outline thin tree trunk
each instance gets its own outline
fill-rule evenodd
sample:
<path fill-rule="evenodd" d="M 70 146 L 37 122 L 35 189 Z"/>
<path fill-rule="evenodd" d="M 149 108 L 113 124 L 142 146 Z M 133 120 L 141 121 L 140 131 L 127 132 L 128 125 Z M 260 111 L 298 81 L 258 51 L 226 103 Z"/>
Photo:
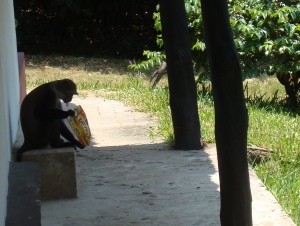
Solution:
<path fill-rule="evenodd" d="M 248 120 L 247 111 L 244 98 L 240 65 L 237 52 L 235 47 L 229 22 L 228 8 L 226 0 L 201 0 L 205 38 L 209 61 L 211 71 L 211 75 L 215 108 L 215 131 L 218 159 L 221 194 L 221 214 L 220 212 L 221 225 L 228 226 L 248 226 L 252 225 L 252 217 L 251 196 L 247 158 L 247 136 Z"/>
<path fill-rule="evenodd" d="M 296 108 L 298 107 L 298 100 L 297 95 L 299 88 L 299 72 L 297 72 L 294 76 L 288 73 L 283 73 L 278 72 L 277 74 L 277 78 L 280 83 L 285 87 L 286 94 L 288 95 L 288 99 L 287 104 L 289 107 Z"/>
<path fill-rule="evenodd" d="M 197 104 L 197 93 L 193 71 L 190 49 L 187 22 L 186 13 L 184 4 L 184 0 L 160 0 L 160 8 L 162 28 L 162 33 L 166 54 L 168 69 L 168 77 L 170 97 L 170 104 L 174 131 L 175 145 L 175 149 L 182 149 L 186 150 L 202 148 L 202 143 L 200 129 L 200 125 Z"/>

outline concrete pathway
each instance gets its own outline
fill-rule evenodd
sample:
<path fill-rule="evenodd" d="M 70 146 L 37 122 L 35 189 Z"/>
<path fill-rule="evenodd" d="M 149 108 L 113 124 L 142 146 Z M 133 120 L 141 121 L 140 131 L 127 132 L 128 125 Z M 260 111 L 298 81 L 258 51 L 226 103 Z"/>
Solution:
<path fill-rule="evenodd" d="M 210 225 L 220 225 L 219 217 L 220 201 L 219 185 L 216 150 L 214 145 L 210 145 L 203 151 L 178 151 L 172 150 L 160 140 L 151 141 L 148 135 L 148 128 L 156 122 L 146 114 L 135 111 L 119 102 L 92 97 L 81 99 L 77 97 L 73 99 L 74 104 L 81 105 L 87 114 L 93 138 L 91 146 L 83 150 L 77 151 L 77 171 L 78 199 L 48 201 L 42 203 L 42 226 L 64 225 L 91 226 L 160 225 L 184 226 L 195 225 L 203 226 Z M 269 226 L 288 226 L 295 225 L 287 215 L 282 210 L 272 195 L 268 192 L 252 170 L 250 169 L 251 185 L 253 200 L 253 217 L 254 225 Z"/>

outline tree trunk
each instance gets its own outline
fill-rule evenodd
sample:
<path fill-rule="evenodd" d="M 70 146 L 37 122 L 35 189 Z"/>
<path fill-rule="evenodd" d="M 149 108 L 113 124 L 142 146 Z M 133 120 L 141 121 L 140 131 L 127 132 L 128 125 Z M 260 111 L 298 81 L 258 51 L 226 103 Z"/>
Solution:
<path fill-rule="evenodd" d="M 291 75 L 292 74 L 281 72 L 283 73 L 278 72 L 277 74 L 277 78 L 279 82 L 283 85 L 284 85 L 286 93 L 288 97 L 288 102 L 287 104 L 289 107 L 296 108 L 298 107 L 298 102 L 297 95 L 299 88 L 299 72 L 297 72 L 295 76 Z"/>
<path fill-rule="evenodd" d="M 197 104 L 197 93 L 190 50 L 188 31 L 186 13 L 184 4 L 184 0 L 160 0 L 160 8 L 162 28 L 162 35 L 166 52 L 166 56 L 168 68 L 168 77 L 170 97 L 170 104 L 174 131 L 175 145 L 175 149 L 184 149 L 182 150 L 198 149 L 202 148 L 202 143 L 200 129 L 200 125 Z"/>
<path fill-rule="evenodd" d="M 252 219 L 251 196 L 247 158 L 247 133 L 248 121 L 247 110 L 245 104 L 240 65 L 238 55 L 235 47 L 229 22 L 228 8 L 226 0 L 201 0 L 204 30 L 206 44 L 210 66 L 215 108 L 215 131 L 218 159 L 221 196 L 221 211 L 220 213 L 221 225 L 230 226 L 247 226 L 252 225 Z"/>

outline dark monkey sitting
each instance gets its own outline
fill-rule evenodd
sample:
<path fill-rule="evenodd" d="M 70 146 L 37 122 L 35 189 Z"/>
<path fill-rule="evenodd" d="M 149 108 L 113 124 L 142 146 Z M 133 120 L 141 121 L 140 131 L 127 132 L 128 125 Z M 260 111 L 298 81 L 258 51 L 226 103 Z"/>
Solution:
<path fill-rule="evenodd" d="M 66 79 L 62 79 L 44 84 L 36 88 L 29 93 L 22 102 L 20 114 L 21 124 L 24 136 L 24 143 L 17 153 L 17 161 L 21 161 L 22 155 L 25 152 L 31 149 L 36 149 L 45 148 L 49 143 L 52 148 L 57 148 L 71 146 L 76 146 L 82 149 L 84 146 L 79 141 L 75 139 L 72 133 L 67 128 L 62 119 L 66 118 L 75 114 L 73 110 L 63 111 L 60 99 L 65 103 L 71 102 L 73 95 L 77 93 L 76 85 L 72 80 Z M 65 142 L 60 138 L 61 135 L 70 142 Z"/>

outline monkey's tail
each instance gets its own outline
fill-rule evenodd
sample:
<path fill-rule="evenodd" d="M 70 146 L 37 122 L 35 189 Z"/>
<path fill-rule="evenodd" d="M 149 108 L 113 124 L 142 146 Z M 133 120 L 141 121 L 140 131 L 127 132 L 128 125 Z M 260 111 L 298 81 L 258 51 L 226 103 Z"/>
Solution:
<path fill-rule="evenodd" d="M 23 153 L 29 150 L 24 144 L 23 144 L 19 150 L 17 151 L 16 160 L 17 162 L 21 162 L 22 161 L 22 157 Z"/>

